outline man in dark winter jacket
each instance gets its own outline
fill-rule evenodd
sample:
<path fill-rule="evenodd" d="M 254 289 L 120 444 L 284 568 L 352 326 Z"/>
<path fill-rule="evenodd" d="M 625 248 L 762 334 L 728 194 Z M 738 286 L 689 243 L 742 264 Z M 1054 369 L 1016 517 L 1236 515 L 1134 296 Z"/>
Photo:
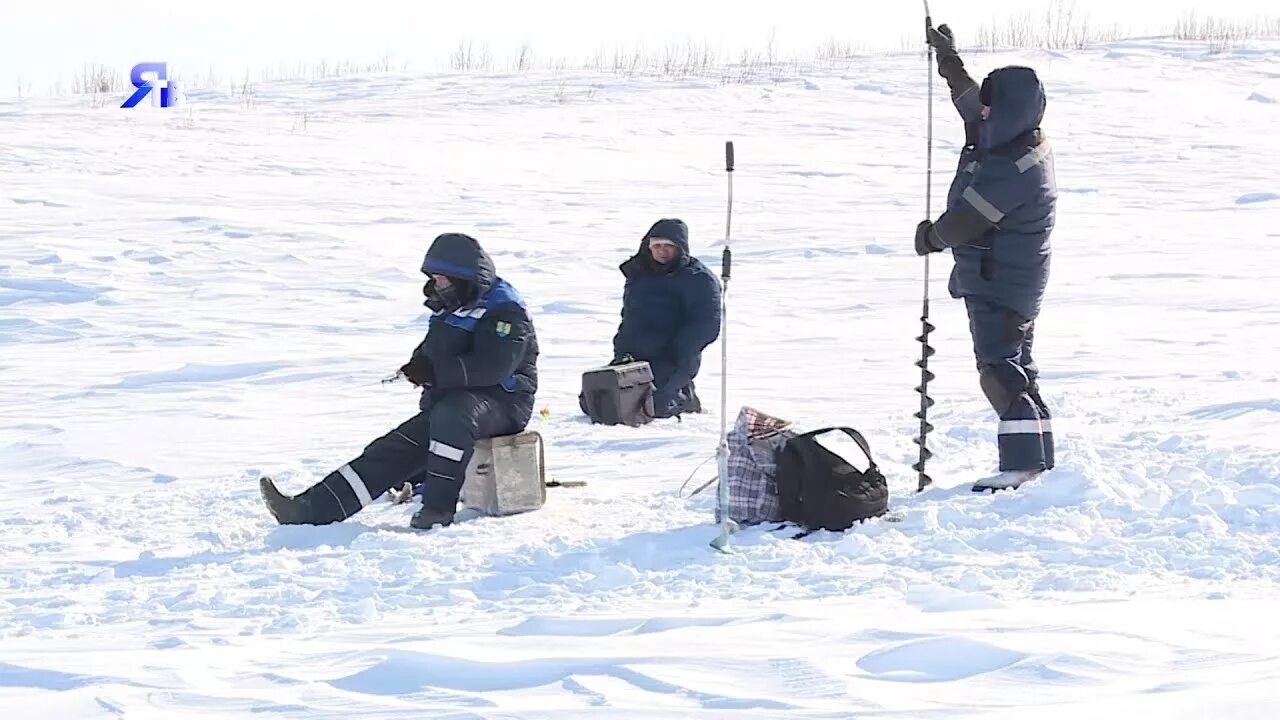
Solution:
<path fill-rule="evenodd" d="M 654 399 L 655 417 L 669 417 L 688 412 L 701 412 L 701 404 L 692 384 L 700 369 L 702 351 L 719 336 L 721 317 L 721 289 L 719 281 L 709 269 L 690 254 L 687 225 L 679 219 L 662 219 L 655 223 L 643 238 L 638 253 L 620 266 L 625 282 L 621 324 L 614 338 L 614 364 L 630 359 L 648 361 L 654 376 L 655 392 Z"/>
<path fill-rule="evenodd" d="M 982 483 L 989 487 L 1011 487 L 1055 465 L 1049 411 L 1039 394 L 1038 369 L 1031 357 L 1033 331 L 1047 283 L 1050 263 L 1050 235 L 1054 225 L 1057 194 L 1052 150 L 1040 127 L 1046 106 L 1045 90 L 1033 69 L 1020 66 L 1002 67 L 990 73 L 980 86 L 966 73 L 949 29 L 944 25 L 930 31 L 930 45 L 936 50 L 939 72 L 948 82 L 954 104 L 965 124 L 966 141 L 948 197 L 946 211 L 934 222 L 926 219 L 917 226 L 915 246 L 920 255 L 951 248 L 955 263 L 948 287 L 952 296 L 965 301 L 983 391 L 1000 418 L 998 437 L 1000 475 Z"/>
<path fill-rule="evenodd" d="M 496 275 L 493 262 L 473 237 L 454 233 L 438 236 L 426 254 L 421 270 L 428 278 L 424 287 L 425 305 L 433 311 L 427 334 L 399 373 L 423 390 L 421 412 L 367 446 L 363 453 L 296 497 L 283 496 L 268 477 L 261 480 L 261 492 L 272 514 L 282 524 L 326 524 L 346 520 L 391 488 L 421 481 L 423 505 L 412 519 L 411 526 L 421 529 L 452 524 L 466 469 L 478 439 L 518 433 L 525 428 L 531 416 L 537 384 L 536 360 L 539 350 L 534 328 L 524 303 L 514 288 Z"/>

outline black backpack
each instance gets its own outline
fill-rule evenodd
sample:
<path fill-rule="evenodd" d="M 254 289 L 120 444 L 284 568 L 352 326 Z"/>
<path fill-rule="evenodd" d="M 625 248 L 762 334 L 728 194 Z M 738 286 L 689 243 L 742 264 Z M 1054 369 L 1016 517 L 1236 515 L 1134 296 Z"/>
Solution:
<path fill-rule="evenodd" d="M 812 431 L 792 438 L 782 447 L 775 478 L 782 518 L 810 530 L 844 531 L 856 522 L 881 515 L 887 511 L 888 499 L 887 483 L 871 456 L 868 444 L 858 431 L 843 426 Z M 869 464 L 865 471 L 860 471 L 838 455 L 817 442 L 816 436 L 838 429 L 853 439 L 866 456 Z"/>

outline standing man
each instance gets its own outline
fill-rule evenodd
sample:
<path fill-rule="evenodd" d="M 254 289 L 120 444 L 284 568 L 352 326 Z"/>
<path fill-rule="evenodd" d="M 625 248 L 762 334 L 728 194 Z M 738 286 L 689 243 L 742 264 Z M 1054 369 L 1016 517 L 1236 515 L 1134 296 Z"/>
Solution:
<path fill-rule="evenodd" d="M 654 223 L 644 236 L 638 253 L 620 266 L 625 282 L 621 324 L 614 338 L 614 363 L 626 362 L 628 358 L 649 363 L 655 383 L 654 405 L 656 417 L 669 417 L 688 412 L 701 412 L 701 403 L 695 392 L 693 381 L 699 372 L 702 351 L 719 337 L 721 317 L 721 289 L 719 280 L 702 262 L 690 255 L 688 227 L 680 219 L 662 219 Z"/>
<path fill-rule="evenodd" d="M 918 224 L 914 244 L 918 255 L 952 249 L 955 264 L 948 284 L 951 296 L 965 300 L 982 389 L 998 416 L 999 475 L 975 483 L 974 491 L 1015 487 L 1055 465 L 1049 410 L 1039 395 L 1038 370 L 1031 356 L 1033 331 L 1048 280 L 1057 193 L 1052 150 L 1040 127 L 1046 106 L 1045 90 L 1033 69 L 1021 66 L 1002 67 L 991 72 L 979 87 L 965 70 L 949 27 L 943 25 L 929 31 L 929 43 L 937 55 L 939 74 L 947 80 L 954 104 L 965 124 L 966 141 L 948 197 L 946 210 L 935 222 L 927 219 Z"/>
<path fill-rule="evenodd" d="M 360 455 L 296 497 L 283 496 L 269 477 L 260 479 L 260 491 L 272 515 L 282 524 L 327 524 L 346 520 L 391 488 L 421 482 L 423 506 L 411 519 L 411 527 L 422 529 L 452 524 L 465 474 L 478 439 L 520 433 L 530 420 L 537 384 L 538 342 L 524 303 L 514 288 L 496 275 L 493 261 L 473 237 L 451 232 L 437 237 L 425 256 L 421 270 L 428 278 L 424 287 L 425 305 L 433 311 L 427 334 L 399 373 L 423 390 L 419 413 L 368 445 Z"/>

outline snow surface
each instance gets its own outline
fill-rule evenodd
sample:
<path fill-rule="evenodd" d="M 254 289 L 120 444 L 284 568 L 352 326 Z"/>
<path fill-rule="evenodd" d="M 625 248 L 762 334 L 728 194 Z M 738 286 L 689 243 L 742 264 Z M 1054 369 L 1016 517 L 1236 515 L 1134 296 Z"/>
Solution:
<path fill-rule="evenodd" d="M 74 99 L 0 102 L 0 475 L 0 702 L 5 718 L 72 718 L 1070 717 L 1275 717 L 1280 663 L 1273 603 L 1280 580 L 1280 140 L 1279 75 L 1280 44 L 1214 55 L 1184 43 L 1142 40 L 1090 51 L 973 55 L 974 72 L 1013 62 L 1034 64 L 1047 81 L 1061 195 L 1052 281 L 1035 346 L 1058 431 L 1060 467 L 1016 493 L 977 497 L 966 487 L 993 468 L 995 423 L 977 385 L 962 307 L 944 296 L 948 257 L 933 261 L 935 488 L 912 493 L 921 269 L 910 235 L 924 212 L 925 63 L 919 54 L 887 55 L 803 69 L 798 78 L 747 84 L 589 75 L 387 76 L 261 85 L 251 106 L 215 93 L 193 93 L 189 108 L 88 108 Z M 903 519 L 795 540 L 760 528 L 738 534 L 733 556 L 710 551 L 713 492 L 682 498 L 681 483 L 712 476 L 717 413 L 633 429 L 592 427 L 575 411 L 579 374 L 608 357 L 623 285 L 617 269 L 655 218 L 677 215 L 690 223 L 697 255 L 716 264 L 724 234 L 723 141 L 736 141 L 729 407 L 750 404 L 808 427 L 846 423 L 867 434 Z M 340 526 L 275 528 L 256 495 L 259 473 L 299 491 L 416 409 L 410 388 L 378 382 L 401 364 L 426 327 L 417 264 L 432 236 L 451 229 L 475 233 L 531 304 L 542 344 L 540 405 L 552 476 L 590 485 L 552 490 L 544 510 L 505 519 L 474 517 L 432 534 L 406 528 L 413 507 L 379 504 Z M 936 214 L 963 134 L 937 82 Z M 714 411 L 721 385 L 718 343 L 708 349 L 698 387 Z"/>

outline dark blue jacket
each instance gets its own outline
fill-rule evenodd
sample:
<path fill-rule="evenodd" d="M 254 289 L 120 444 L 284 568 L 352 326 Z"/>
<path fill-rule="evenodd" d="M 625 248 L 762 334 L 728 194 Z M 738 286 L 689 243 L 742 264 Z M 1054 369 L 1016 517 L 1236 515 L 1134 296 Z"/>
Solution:
<path fill-rule="evenodd" d="M 428 334 L 414 352 L 430 358 L 436 379 L 421 399 L 424 409 L 440 394 L 456 388 L 485 389 L 501 397 L 510 397 L 511 401 L 531 414 L 538 383 L 536 363 L 539 351 L 535 330 L 523 300 L 514 288 L 496 275 L 493 262 L 477 241 L 466 235 L 453 233 L 439 236 L 426 254 L 422 267 L 423 273 L 437 273 L 465 279 L 471 284 L 472 292 L 457 310 L 437 312 L 430 318 Z"/>
<path fill-rule="evenodd" d="M 721 317 L 721 288 L 718 278 L 704 265 L 690 254 L 687 229 L 682 221 L 664 219 L 655 224 L 643 238 L 638 253 L 619 267 L 625 278 L 622 320 L 613 341 L 615 358 L 629 353 L 635 359 L 649 362 L 655 378 L 655 409 L 658 415 L 670 414 L 668 407 L 699 373 L 702 350 L 719 336 Z M 673 240 L 680 251 L 679 257 L 665 266 L 654 263 L 649 251 L 649 237 L 656 235 Z"/>
<path fill-rule="evenodd" d="M 1050 268 L 1050 235 L 1054 225 L 1057 194 L 1052 148 L 1039 127 L 1046 108 L 1045 90 L 1033 69 L 1012 65 L 992 72 L 985 83 L 991 109 L 988 120 L 981 120 L 982 101 L 971 79 L 968 88 L 953 86 L 953 99 L 967 125 L 968 144 L 961 153 L 958 171 L 948 194 L 947 209 L 933 227 L 940 240 L 953 248 L 955 264 L 948 287 L 953 297 L 978 296 L 1010 308 L 1029 320 L 1038 315 Z"/>

